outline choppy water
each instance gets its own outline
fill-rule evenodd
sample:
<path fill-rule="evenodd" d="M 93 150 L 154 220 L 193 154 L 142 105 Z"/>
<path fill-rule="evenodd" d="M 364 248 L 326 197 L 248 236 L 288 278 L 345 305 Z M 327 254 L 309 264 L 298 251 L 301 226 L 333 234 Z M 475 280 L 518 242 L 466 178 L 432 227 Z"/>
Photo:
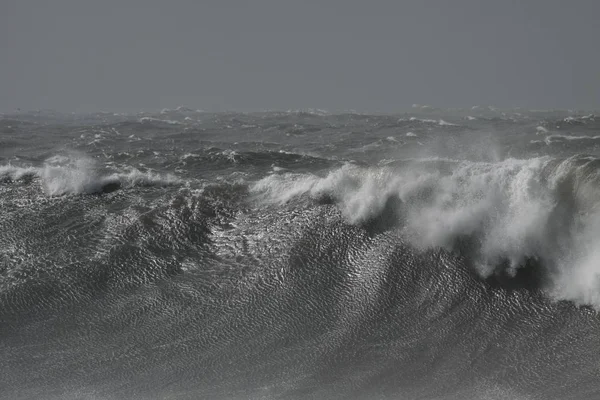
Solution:
<path fill-rule="evenodd" d="M 153 114 L 113 114 L 65 115 L 48 112 L 3 114 L 0 121 L 0 398 L 14 399 L 600 399 L 600 196 L 600 121 L 592 114 L 556 111 L 414 109 L 414 113 L 394 115 L 332 114 L 323 111 L 214 114 L 180 108 Z"/>

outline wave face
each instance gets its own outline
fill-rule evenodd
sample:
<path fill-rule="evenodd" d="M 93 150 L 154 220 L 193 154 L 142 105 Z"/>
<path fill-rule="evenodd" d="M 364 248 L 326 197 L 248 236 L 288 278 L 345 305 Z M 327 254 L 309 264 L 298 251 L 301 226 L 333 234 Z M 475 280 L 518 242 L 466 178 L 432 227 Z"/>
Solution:
<path fill-rule="evenodd" d="M 321 110 L 216 115 L 179 106 L 159 113 L 63 115 L 48 112 L 4 115 L 0 118 L 0 379 L 3 398 L 94 399 L 250 399 L 575 399 L 600 397 L 597 357 L 600 346 L 600 192 L 599 125 L 594 114 L 475 108 L 461 111 L 418 108 L 406 115 L 334 114 Z"/>
<path fill-rule="evenodd" d="M 513 277 L 535 262 L 540 285 L 553 297 L 600 307 L 597 278 L 600 274 L 600 216 L 598 207 L 600 176 L 596 159 L 574 157 L 561 161 L 548 157 L 525 160 L 507 159 L 496 163 L 440 160 L 419 160 L 380 167 L 357 167 L 349 164 L 323 176 L 289 173 L 268 176 L 253 185 L 252 190 L 268 203 L 282 204 L 302 195 L 317 200 L 326 197 L 336 203 L 341 214 L 349 224 L 364 224 L 385 216 L 389 223 L 400 226 L 400 236 L 414 247 L 421 250 L 442 248 L 448 251 L 458 250 L 470 256 L 477 265 L 476 271 L 484 278 L 502 275 Z"/>

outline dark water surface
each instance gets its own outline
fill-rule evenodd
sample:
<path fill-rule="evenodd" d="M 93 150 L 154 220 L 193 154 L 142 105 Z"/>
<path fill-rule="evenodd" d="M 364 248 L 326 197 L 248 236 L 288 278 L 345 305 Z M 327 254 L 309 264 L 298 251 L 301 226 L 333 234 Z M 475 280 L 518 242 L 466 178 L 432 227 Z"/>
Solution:
<path fill-rule="evenodd" d="M 600 399 L 600 243 L 600 121 L 593 115 L 562 111 L 422 110 L 400 115 L 329 114 L 321 111 L 212 114 L 180 108 L 153 114 L 114 114 L 64 115 L 51 112 L 3 114 L 0 123 L 0 398 L 15 399 Z"/>

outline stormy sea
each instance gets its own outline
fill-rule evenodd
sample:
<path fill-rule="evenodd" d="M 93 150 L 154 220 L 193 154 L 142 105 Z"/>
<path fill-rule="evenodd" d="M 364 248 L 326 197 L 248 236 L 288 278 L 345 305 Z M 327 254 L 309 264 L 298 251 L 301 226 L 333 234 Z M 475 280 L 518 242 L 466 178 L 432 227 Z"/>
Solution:
<path fill-rule="evenodd" d="M 0 113 L 0 399 L 600 399 L 600 119 L 590 112 L 491 108 L 443 109 L 416 106 L 398 114 L 330 113 L 321 109 L 243 113 L 214 113 L 180 107 L 157 112 L 64 114 L 50 111 Z"/>

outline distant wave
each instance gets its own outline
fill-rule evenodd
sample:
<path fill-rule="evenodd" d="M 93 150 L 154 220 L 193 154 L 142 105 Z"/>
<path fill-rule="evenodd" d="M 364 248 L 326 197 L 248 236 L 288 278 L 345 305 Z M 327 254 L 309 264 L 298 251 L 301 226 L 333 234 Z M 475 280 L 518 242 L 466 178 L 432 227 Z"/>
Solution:
<path fill-rule="evenodd" d="M 582 136 L 560 135 L 556 134 L 554 135 L 549 135 L 544 138 L 544 142 L 549 145 L 555 142 L 568 141 L 589 141 L 600 140 L 600 135 L 594 136 Z"/>
<path fill-rule="evenodd" d="M 596 117 L 593 113 L 588 115 L 576 117 L 570 116 L 563 119 L 563 122 L 574 124 L 584 124 L 588 122 L 595 122 Z"/>
<path fill-rule="evenodd" d="M 335 165 L 339 165 L 339 161 L 334 158 L 328 158 L 322 157 L 316 154 L 304 153 L 298 153 L 281 150 L 277 151 L 244 151 L 240 150 L 224 149 L 216 147 L 210 147 L 205 149 L 197 150 L 185 154 L 180 157 L 180 163 L 188 167 L 195 166 L 201 167 L 205 169 L 209 168 L 238 167 L 246 166 L 259 167 L 299 168 L 314 167 L 328 168 Z"/>
<path fill-rule="evenodd" d="M 17 181 L 38 179 L 45 194 L 49 196 L 58 196 L 72 194 L 87 194 L 107 192 L 129 187 L 160 186 L 176 185 L 183 182 L 172 174 L 161 174 L 149 171 L 143 172 L 135 168 L 129 168 L 125 171 L 106 173 L 100 171 L 94 160 L 82 156 L 76 157 L 55 156 L 47 160 L 42 167 L 4 165 L 0 167 L 0 181 Z"/>
<path fill-rule="evenodd" d="M 255 183 L 250 189 L 258 200 L 267 204 L 282 204 L 304 198 L 335 203 L 347 221 L 352 224 L 367 224 L 383 215 L 386 220 L 393 219 L 405 238 L 416 247 L 422 249 L 444 248 L 451 251 L 460 249 L 469 242 L 479 275 L 486 277 L 501 274 L 510 278 L 532 262 L 541 265 L 545 291 L 556 299 L 564 299 L 600 307 L 600 187 L 599 160 L 579 157 L 562 160 L 543 157 L 526 160 L 509 159 L 498 163 L 484 163 L 441 161 L 414 162 L 403 165 L 369 168 L 347 165 L 324 176 L 288 173 L 271 175 Z"/>
<path fill-rule="evenodd" d="M 305 115 L 312 116 L 327 116 L 332 115 L 329 111 L 321 109 L 309 108 L 310 109 L 289 110 L 285 111 L 289 114 Z"/>
<path fill-rule="evenodd" d="M 172 120 L 168 120 L 156 118 L 148 117 L 143 117 L 139 119 L 139 122 L 143 123 L 148 122 L 163 123 L 171 125 L 175 125 L 182 124 L 178 121 Z"/>
<path fill-rule="evenodd" d="M 401 119 L 397 122 L 416 122 L 426 124 L 433 124 L 441 126 L 459 126 L 456 124 L 454 124 L 446 121 L 442 119 L 436 120 L 438 119 L 424 119 L 415 117 L 411 117 L 407 119 Z"/>

